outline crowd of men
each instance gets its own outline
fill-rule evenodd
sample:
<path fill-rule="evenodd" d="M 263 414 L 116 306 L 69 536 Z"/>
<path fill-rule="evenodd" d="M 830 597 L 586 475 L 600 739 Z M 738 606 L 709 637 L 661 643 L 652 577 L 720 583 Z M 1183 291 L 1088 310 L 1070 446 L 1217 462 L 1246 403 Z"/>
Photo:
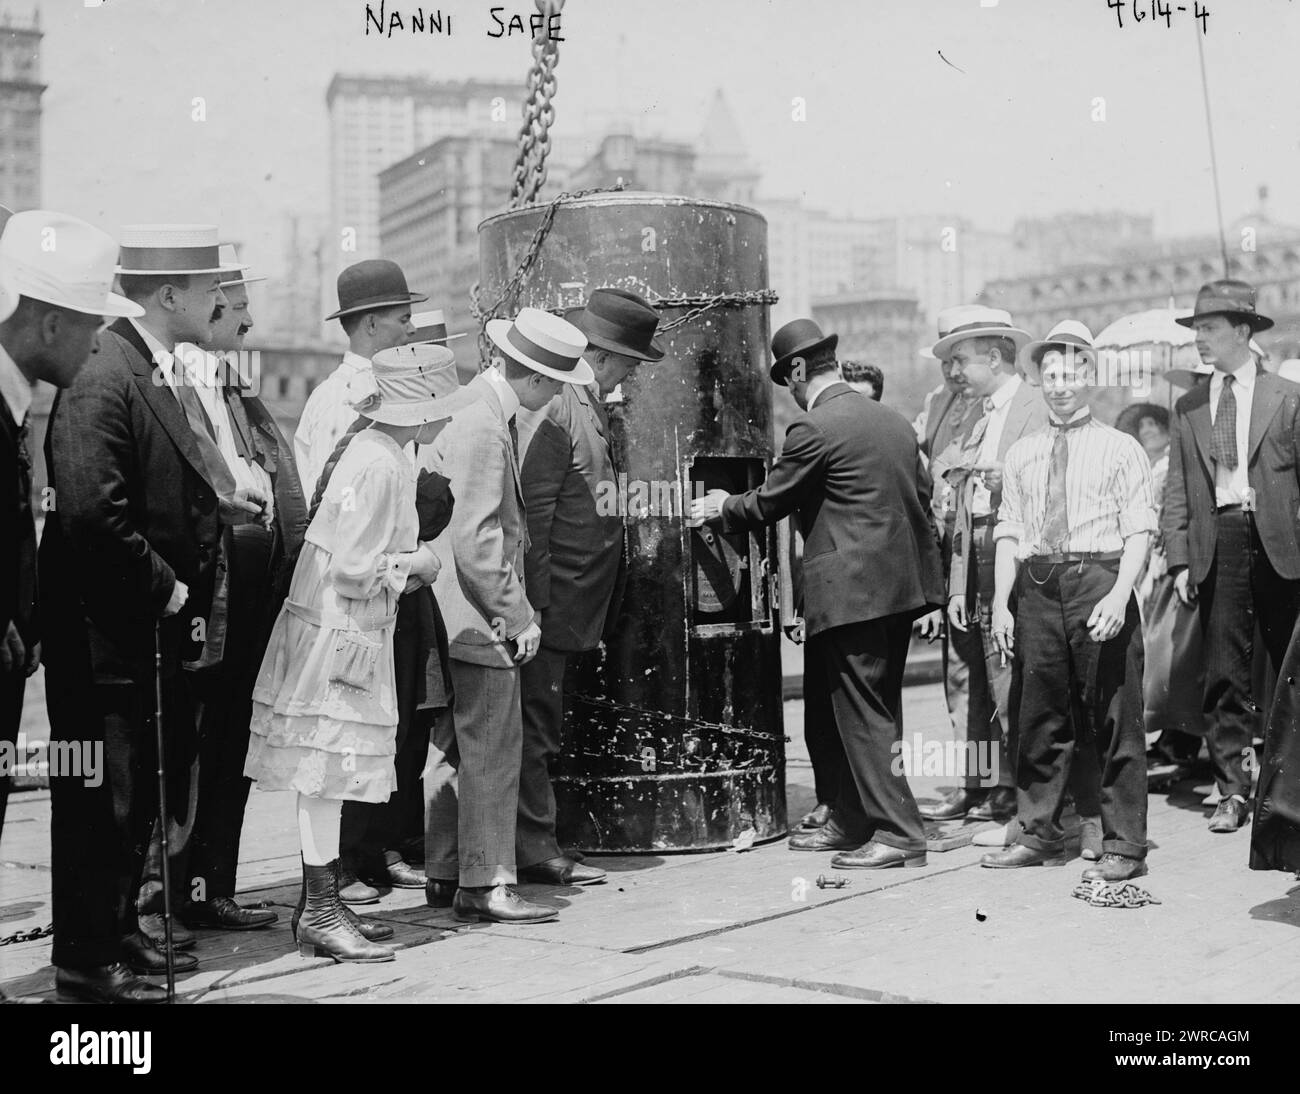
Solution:
<path fill-rule="evenodd" d="M 1208 377 L 1174 407 L 1162 514 L 1144 446 L 1090 413 L 1099 378 L 1090 331 L 1068 320 L 1037 341 L 1001 310 L 969 304 L 944 311 L 933 353 L 944 378 L 913 425 L 883 404 L 880 370 L 837 360 L 837 338 L 802 318 L 775 332 L 770 375 L 802 408 L 765 483 L 741 496 L 715 491 L 693 502 L 688 523 L 721 522 L 728 532 L 796 516 L 803 541 L 801 606 L 807 730 L 818 801 L 789 840 L 794 850 L 831 853 L 836 869 L 924 866 L 927 818 L 995 820 L 983 866 L 1009 868 L 1064 862 L 1073 800 L 1091 881 L 1124 883 L 1147 873 L 1143 623 L 1136 592 L 1158 536 L 1178 600 L 1204 633 L 1204 723 L 1219 794 L 1210 830 L 1231 833 L 1246 823 L 1253 785 L 1245 761 L 1259 730 L 1249 657 L 1257 624 L 1280 680 L 1264 739 L 1251 865 L 1300 869 L 1300 809 L 1292 689 L 1300 653 L 1293 639 L 1300 586 L 1300 386 L 1258 369 L 1249 339 L 1268 325 L 1248 284 L 1221 280 L 1203 288 L 1190 319 Z M 12 215 L 0 236 L 0 470 L 5 486 L 0 734 L 16 741 L 26 678 L 44 663 L 52 742 L 102 741 L 107 772 L 100 783 L 52 772 L 53 963 L 62 997 L 112 1002 L 160 1002 L 165 993 L 145 977 L 196 969 L 195 930 L 266 930 L 278 914 L 235 900 L 255 680 L 323 489 L 350 436 L 366 426 L 347 394 L 387 350 L 459 338 L 389 260 L 360 261 L 340 274 L 336 312 L 350 347 L 335 371 L 313 390 L 290 444 L 237 365 L 251 318 L 247 269 L 211 226 L 130 226 L 118 241 L 76 218 L 40 211 Z M 656 309 L 633 292 L 599 288 L 566 320 L 531 308 L 487 326 L 494 360 L 472 381 L 437 439 L 410 452 L 421 481 L 420 539 L 434 544 L 436 583 L 401 597 L 391 639 L 397 712 L 394 791 L 384 803 L 345 801 L 331 888 L 348 907 L 377 903 L 384 888 L 424 888 L 427 902 L 467 919 L 516 924 L 555 918 L 556 908 L 520 895 L 516 884 L 599 885 L 606 874 L 559 847 L 549 769 L 560 748 L 567 661 L 598 646 L 624 594 L 624 519 L 591 504 L 617 475 L 606 400 L 643 362 L 663 360 Z M 944 643 L 948 707 L 957 733 L 997 755 L 992 786 L 975 773 L 937 805 L 919 808 L 897 763 L 904 664 L 914 628 Z M 26 432 L 34 381 L 57 386 L 44 450 L 51 491 L 38 556 Z M 392 928 L 348 913 L 323 949 L 337 960 L 392 959 L 380 944 Z M 165 875 L 180 922 L 163 923 Z M 159 786 L 157 742 L 165 737 L 166 782 Z"/>

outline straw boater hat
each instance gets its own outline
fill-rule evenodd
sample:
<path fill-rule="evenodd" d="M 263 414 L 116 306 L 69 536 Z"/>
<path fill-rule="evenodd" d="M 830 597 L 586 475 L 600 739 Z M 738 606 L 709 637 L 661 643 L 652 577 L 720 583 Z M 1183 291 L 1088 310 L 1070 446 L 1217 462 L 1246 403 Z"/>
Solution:
<path fill-rule="evenodd" d="M 231 244 L 222 244 L 219 248 L 219 260 L 222 266 L 222 274 L 238 274 L 249 268 L 238 263 L 235 246 Z M 230 279 L 224 279 L 219 283 L 221 288 L 233 287 L 267 280 L 266 276 L 237 276 Z"/>
<path fill-rule="evenodd" d="M 119 245 L 107 233 L 75 217 L 56 212 L 37 210 L 11 215 L 0 237 L 0 320 L 12 314 L 22 296 L 88 315 L 107 317 L 136 317 L 144 314 L 144 308 L 112 291 Z M 51 238 L 57 242 L 52 249 L 45 244 Z"/>
<path fill-rule="evenodd" d="M 571 320 L 586 336 L 591 347 L 644 361 L 658 361 L 664 357 L 664 351 L 654 338 L 659 321 L 659 315 L 647 301 L 635 293 L 614 288 L 600 288 L 592 292 L 584 307 L 571 316 Z"/>
<path fill-rule="evenodd" d="M 771 346 L 774 362 L 769 371 L 771 381 L 780 386 L 788 386 L 789 374 L 795 358 L 815 353 L 823 349 L 834 351 L 838 344 L 838 334 L 824 335 L 816 322 L 812 319 L 802 318 L 791 321 L 778 330 L 773 337 Z"/>
<path fill-rule="evenodd" d="M 407 340 L 407 345 L 430 343 L 443 344 L 449 341 L 465 337 L 465 332 L 449 334 L 443 310 L 431 310 L 413 314 L 411 320 L 412 324 L 415 328 L 415 335 Z"/>
<path fill-rule="evenodd" d="M 573 324 L 555 315 L 535 308 L 528 307 L 521 310 L 513 321 L 502 319 L 489 320 L 486 325 L 488 337 L 499 350 L 516 362 L 548 377 L 568 383 L 585 385 L 594 382 L 595 376 L 592 366 L 581 358 L 588 345 L 587 337 Z"/>
<path fill-rule="evenodd" d="M 1256 290 L 1248 283 L 1234 279 L 1223 279 L 1207 283 L 1199 290 L 1192 315 L 1174 319 L 1179 324 L 1186 327 L 1193 327 L 1197 319 L 1215 315 L 1223 315 L 1232 320 L 1249 324 L 1255 334 L 1274 326 L 1274 320 L 1258 313 L 1256 307 Z"/>
<path fill-rule="evenodd" d="M 155 224 L 151 225 L 128 225 L 123 228 L 117 273 L 131 275 L 175 275 L 237 272 L 247 268 L 237 265 L 233 267 L 223 266 L 221 261 L 217 227 L 210 225 Z"/>
<path fill-rule="evenodd" d="M 943 339 L 950 333 L 954 326 L 960 325 L 962 318 L 974 305 L 959 305 L 943 309 L 939 313 L 937 319 L 937 332 L 939 340 Z M 935 353 L 932 348 L 927 346 L 918 351 L 923 358 L 937 361 L 940 359 Z"/>
<path fill-rule="evenodd" d="M 405 345 L 381 351 L 373 357 L 370 369 L 360 369 L 349 381 L 346 394 L 347 404 L 359 415 L 384 424 L 404 426 L 421 425 L 450 418 L 456 412 L 474 401 L 474 396 L 459 386 L 453 353 L 444 347 L 429 345 Z"/>
<path fill-rule="evenodd" d="M 1012 341 L 1018 351 L 1032 339 L 1029 333 L 1013 325 L 1009 312 L 981 305 L 968 305 L 962 307 L 960 315 L 950 317 L 956 320 L 948 332 L 936 342 L 932 351 L 936 357 L 941 359 L 947 356 L 958 343 L 969 338 L 984 337 L 1002 337 Z"/>
<path fill-rule="evenodd" d="M 1037 386 L 1041 384 L 1041 360 L 1049 349 L 1060 350 L 1068 359 L 1075 357 L 1095 363 L 1096 357 L 1092 333 L 1086 325 L 1074 320 L 1063 320 L 1055 325 L 1045 339 L 1030 342 L 1021 349 L 1018 358 L 1018 363 L 1031 383 Z"/>
<path fill-rule="evenodd" d="M 428 296 L 409 292 L 404 272 L 396 263 L 381 258 L 357 262 L 341 271 L 337 280 L 339 309 L 324 318 L 329 321 L 346 315 L 426 301 Z"/>

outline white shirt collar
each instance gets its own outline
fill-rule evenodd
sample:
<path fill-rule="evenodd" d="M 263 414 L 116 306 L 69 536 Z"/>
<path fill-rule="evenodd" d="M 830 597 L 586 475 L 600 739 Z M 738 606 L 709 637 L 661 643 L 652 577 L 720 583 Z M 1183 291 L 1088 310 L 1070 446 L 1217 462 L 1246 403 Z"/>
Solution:
<path fill-rule="evenodd" d="M 33 398 L 31 385 L 8 353 L 4 346 L 0 344 L 0 395 L 8 406 L 16 424 L 21 426 L 30 408 Z"/>
<path fill-rule="evenodd" d="M 363 370 L 371 367 L 371 361 L 349 350 L 344 353 L 341 364 L 341 367 L 351 372 Z"/>
<path fill-rule="evenodd" d="M 995 411 L 1007 406 L 1018 390 L 1022 381 L 1020 375 L 1014 375 L 991 395 L 987 397 Z"/>
<path fill-rule="evenodd" d="M 132 317 L 129 321 L 143 339 L 151 354 L 152 362 L 156 365 L 161 364 L 169 359 L 172 351 L 167 348 L 162 341 Z"/>
<path fill-rule="evenodd" d="M 517 395 L 506 380 L 502 372 L 497 367 L 489 367 L 483 374 L 485 380 L 490 384 L 500 403 L 503 415 L 507 422 L 515 416 L 521 405 Z"/>
<path fill-rule="evenodd" d="M 1248 362 L 1244 364 L 1233 373 L 1235 388 L 1252 390 L 1257 374 L 1257 364 L 1253 353 Z M 1221 386 L 1225 377 L 1228 373 L 1216 365 L 1213 378 L 1217 386 Z"/>

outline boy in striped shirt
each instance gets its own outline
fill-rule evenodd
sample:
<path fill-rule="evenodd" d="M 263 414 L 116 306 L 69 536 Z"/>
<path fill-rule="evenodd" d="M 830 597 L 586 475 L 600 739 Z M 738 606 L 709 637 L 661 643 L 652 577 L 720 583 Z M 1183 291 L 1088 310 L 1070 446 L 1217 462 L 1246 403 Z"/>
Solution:
<path fill-rule="evenodd" d="M 1089 408 L 1098 372 L 1090 332 L 1082 324 L 1066 320 L 1023 351 L 1022 362 L 1031 381 L 1040 378 L 1050 415 L 1049 427 L 1017 442 L 1007 452 L 995 538 L 997 542 L 992 631 L 1000 652 L 1020 658 L 1023 672 L 1017 777 L 1020 835 L 1010 849 L 984 855 L 981 865 L 1002 868 L 1064 863 L 1064 830 L 1059 822 L 1075 749 L 1094 748 L 1101 771 L 1102 858 L 1082 875 L 1088 881 L 1122 882 L 1145 874 L 1147 798 L 1142 686 L 1143 648 L 1134 585 L 1142 571 L 1157 522 L 1149 460 L 1136 440 L 1093 419 Z"/>

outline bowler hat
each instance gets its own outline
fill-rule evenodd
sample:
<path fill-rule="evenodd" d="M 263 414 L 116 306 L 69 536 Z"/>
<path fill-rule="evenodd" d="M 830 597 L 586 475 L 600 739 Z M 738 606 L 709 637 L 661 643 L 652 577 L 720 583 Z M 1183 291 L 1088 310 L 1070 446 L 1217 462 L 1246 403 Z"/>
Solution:
<path fill-rule="evenodd" d="M 1197 319 L 1215 315 L 1224 315 L 1238 322 L 1247 322 L 1256 333 L 1274 327 L 1274 320 L 1258 313 L 1256 309 L 1256 289 L 1246 282 L 1234 279 L 1223 279 L 1207 283 L 1199 289 L 1192 316 L 1175 318 L 1175 322 L 1186 327 L 1193 327 Z"/>
<path fill-rule="evenodd" d="M 644 298 L 632 292 L 614 288 L 600 288 L 592 292 L 584 308 L 571 317 L 571 321 L 586 335 L 590 346 L 640 360 L 657 361 L 664 357 L 664 351 L 654 338 L 659 321 L 658 313 Z"/>
<path fill-rule="evenodd" d="M 812 354 L 823 349 L 834 351 L 838 344 L 838 334 L 824 335 L 816 321 L 806 318 L 791 321 L 779 329 L 773 337 L 771 349 L 775 360 L 769 371 L 771 381 L 780 386 L 788 386 L 789 369 L 796 357 Z"/>
<path fill-rule="evenodd" d="M 359 261 L 341 271 L 337 280 L 339 309 L 325 317 L 327 321 L 346 315 L 426 301 L 428 296 L 410 293 L 402 268 L 393 262 L 384 258 Z"/>

